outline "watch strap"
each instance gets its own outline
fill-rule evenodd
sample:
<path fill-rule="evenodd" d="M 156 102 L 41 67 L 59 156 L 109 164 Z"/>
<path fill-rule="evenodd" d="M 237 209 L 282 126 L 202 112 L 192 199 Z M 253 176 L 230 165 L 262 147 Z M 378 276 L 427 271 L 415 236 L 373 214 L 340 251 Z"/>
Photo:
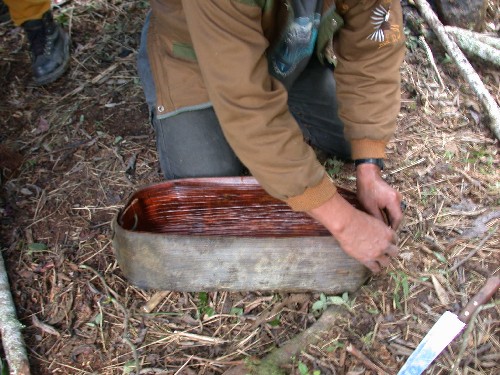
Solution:
<path fill-rule="evenodd" d="M 383 159 L 379 158 L 365 158 L 361 159 L 358 159 L 354 160 L 354 163 L 356 167 L 361 164 L 366 164 L 364 163 L 373 164 L 377 165 L 382 171 L 384 168 L 384 164 Z"/>

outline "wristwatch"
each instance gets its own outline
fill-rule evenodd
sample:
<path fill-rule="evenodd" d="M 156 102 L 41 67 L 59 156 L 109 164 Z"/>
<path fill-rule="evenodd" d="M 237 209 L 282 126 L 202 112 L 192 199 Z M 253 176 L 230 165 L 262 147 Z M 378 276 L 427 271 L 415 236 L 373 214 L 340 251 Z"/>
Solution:
<path fill-rule="evenodd" d="M 367 163 L 369 164 L 373 164 L 377 165 L 382 171 L 384 168 L 384 164 L 383 159 L 379 158 L 364 158 L 362 159 L 358 159 L 354 160 L 355 167 L 359 166 L 358 165 Z"/>

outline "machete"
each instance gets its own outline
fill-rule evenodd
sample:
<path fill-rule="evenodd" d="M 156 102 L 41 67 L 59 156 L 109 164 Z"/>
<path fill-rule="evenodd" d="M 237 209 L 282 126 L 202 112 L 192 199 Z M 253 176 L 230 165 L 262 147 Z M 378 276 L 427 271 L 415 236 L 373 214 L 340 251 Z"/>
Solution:
<path fill-rule="evenodd" d="M 458 316 L 450 311 L 446 311 L 438 320 L 422 340 L 398 373 L 398 375 L 420 375 L 431 363 L 462 330 L 469 321 L 476 310 L 493 296 L 500 286 L 500 277 L 493 276 L 487 279 L 485 284 L 473 298 L 468 303 Z"/>

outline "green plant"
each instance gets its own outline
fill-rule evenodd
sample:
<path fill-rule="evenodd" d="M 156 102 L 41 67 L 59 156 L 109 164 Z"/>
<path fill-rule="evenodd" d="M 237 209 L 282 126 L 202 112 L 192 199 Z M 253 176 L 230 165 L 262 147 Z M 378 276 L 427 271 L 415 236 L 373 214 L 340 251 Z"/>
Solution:
<path fill-rule="evenodd" d="M 333 343 L 326 348 L 326 351 L 330 353 L 335 351 L 337 349 L 341 348 L 341 349 L 345 347 L 345 344 L 339 341 L 334 341 Z"/>
<path fill-rule="evenodd" d="M 436 187 L 432 186 L 428 188 L 425 188 L 422 192 L 422 202 L 423 204 L 427 204 L 429 196 L 430 197 L 435 196 L 437 195 L 437 191 Z"/>
<path fill-rule="evenodd" d="M 401 300 L 403 299 L 405 307 L 404 309 L 406 314 L 407 308 L 407 301 L 409 294 L 409 286 L 408 277 L 403 271 L 398 271 L 389 273 L 395 282 L 395 287 L 393 293 L 393 307 L 396 309 L 401 309 L 402 305 L 401 304 Z M 401 295 L 402 292 L 402 297 Z"/>
<path fill-rule="evenodd" d="M 198 311 L 198 317 L 208 316 L 209 317 L 213 316 L 215 312 L 213 308 L 209 306 L 209 302 L 208 293 L 206 292 L 199 292 L 198 295 L 198 305 L 197 303 Z"/>
<path fill-rule="evenodd" d="M 311 374 L 307 365 L 300 361 L 298 363 L 298 370 L 301 375 L 311 375 Z M 318 370 L 314 370 L 312 373 L 312 375 L 320 375 L 322 371 Z"/>
<path fill-rule="evenodd" d="M 9 370 L 6 362 L 2 359 L 0 359 L 0 375 L 9 375 Z"/>
<path fill-rule="evenodd" d="M 330 176 L 334 176 L 340 173 L 341 170 L 344 164 L 342 161 L 335 158 L 331 158 L 333 159 L 327 159 L 324 166 L 327 172 Z"/>
<path fill-rule="evenodd" d="M 312 310 L 313 314 L 321 314 L 327 307 L 331 305 L 344 306 L 351 310 L 352 306 L 352 301 L 349 301 L 348 294 L 346 291 L 342 296 L 327 296 L 321 292 L 320 299 L 314 302 L 312 306 Z"/>
<path fill-rule="evenodd" d="M 278 315 L 276 315 L 274 319 L 268 322 L 269 325 L 273 327 L 276 327 L 280 325 L 281 324 L 280 315 L 279 313 Z"/>
<path fill-rule="evenodd" d="M 451 161 L 453 159 L 455 155 L 453 151 L 447 150 L 446 150 L 443 155 L 446 160 Z"/>

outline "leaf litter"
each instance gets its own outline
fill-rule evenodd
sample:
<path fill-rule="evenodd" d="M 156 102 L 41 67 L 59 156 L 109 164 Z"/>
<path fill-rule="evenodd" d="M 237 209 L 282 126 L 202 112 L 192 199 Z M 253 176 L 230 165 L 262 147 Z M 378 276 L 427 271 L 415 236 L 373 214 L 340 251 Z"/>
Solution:
<path fill-rule="evenodd" d="M 401 253 L 384 272 L 371 278 L 352 300 L 342 296 L 323 296 L 319 293 L 182 293 L 139 289 L 127 283 L 112 252 L 110 221 L 132 193 L 141 186 L 161 181 L 153 136 L 135 68 L 135 60 L 142 23 L 148 8 L 148 2 L 73 0 L 56 9 L 55 14 L 71 31 L 73 50 L 71 68 L 64 78 L 45 88 L 30 85 L 29 60 L 24 37 L 10 24 L 0 26 L 2 76 L 0 154 L 1 183 L 0 202 L 0 242 L 34 374 L 220 374 L 232 367 L 268 355 L 317 323 L 324 308 L 346 308 L 324 334 L 297 354 L 283 370 L 291 374 L 356 374 L 395 373 L 440 315 L 447 310 L 458 312 L 491 274 L 499 273 L 499 170 L 498 143 L 488 129 L 476 101 L 451 64 L 443 64 L 445 54 L 436 43 L 427 40 L 439 69 L 439 80 L 425 50 L 416 45 L 409 49 L 402 70 L 403 101 L 396 135 L 389 145 L 385 179 L 401 191 L 407 203 L 406 218 L 399 234 Z M 447 374 L 455 366 L 459 374 L 495 374 L 499 372 L 499 301 L 492 301 L 477 316 L 471 330 L 455 340 L 430 367 L 428 374 Z M 330 161 L 340 185 L 353 188 L 353 166 Z M 498 77 L 493 68 L 474 63 L 491 92 L 499 101 Z"/>

